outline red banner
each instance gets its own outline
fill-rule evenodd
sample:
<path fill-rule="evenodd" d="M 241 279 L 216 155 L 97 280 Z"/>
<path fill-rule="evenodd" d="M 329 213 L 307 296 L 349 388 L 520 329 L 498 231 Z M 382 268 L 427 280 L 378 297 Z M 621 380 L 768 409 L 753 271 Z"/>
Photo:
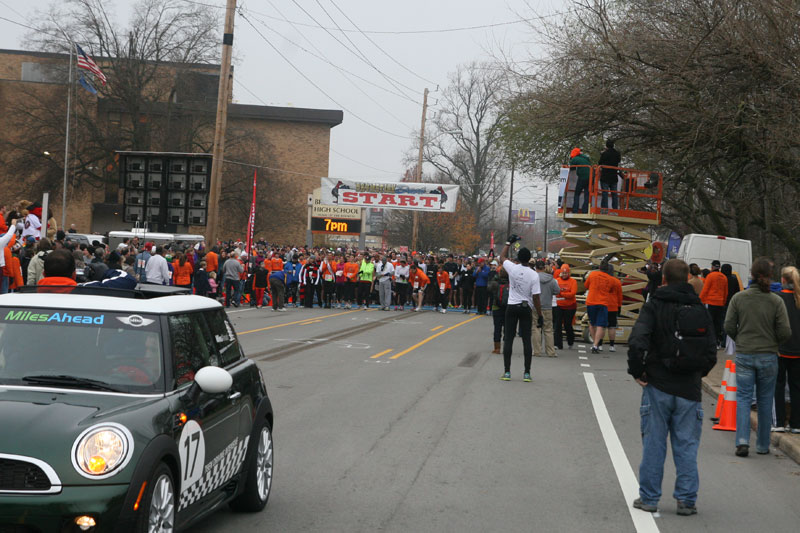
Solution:
<path fill-rule="evenodd" d="M 252 253 L 252 248 L 254 237 L 255 209 L 256 211 L 256 194 L 257 176 L 257 172 L 255 169 L 254 171 L 253 190 L 251 208 L 248 221 L 246 244 L 246 249 L 249 259 Z"/>
<path fill-rule="evenodd" d="M 495 246 L 494 231 L 492 231 L 491 234 L 490 246 L 490 250 L 494 250 Z"/>

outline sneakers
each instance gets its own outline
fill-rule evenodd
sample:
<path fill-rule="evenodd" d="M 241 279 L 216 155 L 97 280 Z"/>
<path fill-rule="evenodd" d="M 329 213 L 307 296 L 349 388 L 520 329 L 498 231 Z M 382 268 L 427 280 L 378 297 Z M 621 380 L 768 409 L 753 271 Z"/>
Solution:
<path fill-rule="evenodd" d="M 443 314 L 446 314 L 446 309 L 443 308 L 439 311 Z"/>
<path fill-rule="evenodd" d="M 658 511 L 657 505 L 653 505 L 644 503 L 641 499 L 637 498 L 633 503 L 633 507 L 641 510 L 647 512 L 654 513 Z"/>
<path fill-rule="evenodd" d="M 787 431 L 787 429 L 783 427 L 772 427 L 771 430 L 771 432 L 779 433 L 783 433 Z"/>
<path fill-rule="evenodd" d="M 421 307 L 417 306 L 419 307 L 415 308 L 415 311 L 420 312 L 422 311 Z"/>
<path fill-rule="evenodd" d="M 602 345 L 601 345 L 597 347 L 598 351 L 601 352 L 603 351 L 603 349 Z"/>
<path fill-rule="evenodd" d="M 363 307 L 363 310 L 367 310 L 368 308 L 367 304 L 366 306 L 365 304 Z"/>
<path fill-rule="evenodd" d="M 736 448 L 735 455 L 741 457 L 747 457 L 749 453 L 749 446 L 747 445 L 738 445 Z"/>
<path fill-rule="evenodd" d="M 697 510 L 696 505 L 685 502 L 678 500 L 677 505 L 677 515 L 684 516 L 688 516 L 692 515 L 697 514 Z"/>
<path fill-rule="evenodd" d="M 573 344 L 569 344 L 568 347 L 569 350 L 572 350 L 573 348 Z"/>
<path fill-rule="evenodd" d="M 530 372 L 525 372 L 523 376 L 523 381 L 526 382 L 530 382 L 532 381 Z"/>
<path fill-rule="evenodd" d="M 286 312 L 286 308 L 284 307 L 282 307 L 277 310 L 280 312 Z"/>
<path fill-rule="evenodd" d="M 616 352 L 615 346 L 614 345 L 610 345 L 609 348 L 609 352 Z"/>
<path fill-rule="evenodd" d="M 790 427 L 789 429 L 788 427 L 788 432 L 792 434 L 800 434 L 800 428 L 794 428 Z"/>
<path fill-rule="evenodd" d="M 511 377 L 510 372 L 504 372 L 500 379 L 504 381 L 510 381 Z"/>
<path fill-rule="evenodd" d="M 591 351 L 592 354 L 598 354 L 599 352 L 598 347 L 594 346 L 592 346 Z"/>

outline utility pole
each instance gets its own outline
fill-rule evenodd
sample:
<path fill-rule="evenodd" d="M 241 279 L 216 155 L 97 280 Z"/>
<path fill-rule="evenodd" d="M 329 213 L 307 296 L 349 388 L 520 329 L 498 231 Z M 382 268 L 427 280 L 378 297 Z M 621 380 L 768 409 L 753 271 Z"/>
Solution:
<path fill-rule="evenodd" d="M 510 186 L 509 199 L 508 213 L 507 226 L 507 235 L 511 235 L 512 215 L 513 195 L 514 179 L 515 169 L 515 165 L 512 161 L 511 170 Z"/>
<path fill-rule="evenodd" d="M 227 0 L 222 47 L 222 55 L 218 93 L 214 142 L 212 154 L 211 186 L 209 194 L 206 237 L 209 247 L 216 245 L 219 228 L 219 202 L 221 194 L 222 174 L 227 116 L 228 100 L 232 83 L 230 72 L 232 51 L 234 22 L 236 6 L 236 0 Z"/>
<path fill-rule="evenodd" d="M 548 236 L 548 211 L 549 189 L 547 185 L 549 184 L 545 183 L 545 204 L 544 231 L 544 237 L 543 252 L 547 257 L 548 250 L 548 246 L 547 242 Z"/>
<path fill-rule="evenodd" d="M 427 101 L 429 90 L 426 88 L 424 89 L 422 115 L 420 134 L 420 141 L 418 159 L 418 164 L 415 179 L 417 183 L 421 182 L 423 158 L 424 141 L 426 117 L 427 105 Z M 412 215 L 413 223 L 411 251 L 416 251 L 417 247 L 418 235 L 419 213 L 415 210 Z"/>

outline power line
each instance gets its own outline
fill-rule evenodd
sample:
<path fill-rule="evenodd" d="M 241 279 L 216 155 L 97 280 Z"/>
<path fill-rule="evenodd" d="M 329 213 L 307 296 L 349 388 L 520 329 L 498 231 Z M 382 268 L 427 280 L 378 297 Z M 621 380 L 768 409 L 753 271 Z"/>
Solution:
<path fill-rule="evenodd" d="M 10 10 L 24 19 L 27 18 L 22 13 L 18 11 L 13 7 L 4 1 L 0 0 L 0 4 L 4 5 L 6 7 Z"/>
<path fill-rule="evenodd" d="M 288 170 L 279 168 L 256 164 L 235 160 L 223 159 L 223 162 L 253 168 L 269 170 L 282 173 L 316 178 L 329 177 L 336 177 L 334 176 L 323 176 L 316 174 L 306 173 Z M 349 175 L 347 176 L 343 176 L 343 178 L 352 178 L 356 176 Z"/>
<path fill-rule="evenodd" d="M 436 85 L 436 83 L 421 76 L 401 63 L 397 60 L 379 45 L 368 35 L 360 29 L 350 17 L 338 6 L 334 0 L 330 0 L 330 2 L 350 23 L 355 28 L 371 43 L 386 56 L 396 64 L 421 80 L 431 84 Z"/>
<path fill-rule="evenodd" d="M 373 124 L 347 108 L 341 104 L 331 96 L 312 80 L 287 58 L 253 23 L 244 13 L 240 12 L 240 15 L 273 50 L 309 83 L 338 106 L 358 120 L 377 130 L 392 136 L 405 139 L 410 138 L 406 135 L 402 135 L 392 132 Z"/>
<path fill-rule="evenodd" d="M 358 84 L 353 81 L 345 74 L 343 69 L 338 69 L 332 62 L 328 61 L 324 54 L 306 37 L 301 32 L 301 36 L 319 53 L 321 57 L 314 55 L 318 57 L 339 70 L 339 72 L 345 79 L 349 83 L 381 109 L 401 124 L 408 128 L 409 130 L 414 129 L 405 123 L 404 120 L 397 116 L 369 94 Z M 255 17 L 252 18 L 263 24 L 265 28 L 272 31 L 282 38 L 284 36 L 274 30 Z M 415 105 L 417 103 L 412 101 Z M 301 47 L 304 51 L 306 50 Z M 293 42 L 289 40 L 290 43 Z"/>
<path fill-rule="evenodd" d="M 376 35 L 399 35 L 422 34 L 430 34 L 469 31 L 499 27 L 539 21 L 561 16 L 568 14 L 567 12 L 555 12 L 550 14 L 518 19 L 496 23 L 457 27 L 445 28 L 410 30 L 373 30 L 345 29 L 340 31 L 352 33 L 362 33 Z M 336 30 L 336 28 L 326 27 L 319 24 L 314 24 L 292 21 L 283 17 L 278 17 L 249 9 L 251 13 L 260 15 L 277 21 L 290 23 L 310 28 L 328 30 Z M 184 2 L 220 9 L 224 9 L 227 7 L 222 5 L 205 3 L 192 0 L 177 0 Z"/>
<path fill-rule="evenodd" d="M 373 64 L 357 49 L 358 53 L 354 51 L 343 42 L 330 31 L 325 28 L 325 32 L 352 54 L 377 72 L 388 82 L 400 92 L 408 96 L 407 94 L 402 91 L 398 85 L 402 86 L 407 89 L 415 93 L 418 91 L 398 81 L 384 73 Z M 298 0 L 292 0 L 292 2 L 312 20 L 322 27 L 318 20 L 296 1 Z"/>
<path fill-rule="evenodd" d="M 397 174 L 397 172 L 377 168 L 352 158 L 337 151 L 332 148 L 330 148 L 331 151 L 344 158 L 350 161 L 370 169 L 390 174 Z M 250 94 L 257 100 L 264 105 L 269 105 L 267 103 L 240 81 L 234 77 L 234 81 Z M 270 170 L 282 171 L 283 170 L 267 167 L 262 168 L 270 168 Z M 284 171 L 287 172 L 292 172 L 290 171 Z"/>
<path fill-rule="evenodd" d="M 407 100 L 417 105 L 415 100 L 405 95 L 382 86 L 375 83 L 349 70 L 339 66 L 327 59 L 327 58 L 312 51 L 285 36 L 285 35 L 270 27 L 264 22 L 255 17 L 252 17 L 266 29 L 272 32 L 282 39 L 310 55 L 326 63 L 339 71 L 346 73 L 374 87 L 393 95 Z M 312 42 L 301 33 L 301 35 L 310 43 Z M 250 13 L 254 12 L 246 10 Z"/>
<path fill-rule="evenodd" d="M 339 152 L 331 148 L 330 150 L 340 156 L 350 161 L 370 169 L 384 173 L 396 175 L 401 174 L 397 171 L 390 171 L 374 167 L 354 159 Z"/>

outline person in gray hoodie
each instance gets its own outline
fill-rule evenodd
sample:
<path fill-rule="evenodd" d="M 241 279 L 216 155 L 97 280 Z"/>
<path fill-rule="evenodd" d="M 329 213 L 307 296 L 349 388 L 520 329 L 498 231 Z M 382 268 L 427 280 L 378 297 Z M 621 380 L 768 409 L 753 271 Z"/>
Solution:
<path fill-rule="evenodd" d="M 551 273 L 547 272 L 545 262 L 541 259 L 537 259 L 535 263 L 535 269 L 539 277 L 541 293 L 540 297 L 543 315 L 543 319 L 537 325 L 537 327 L 532 329 L 532 333 L 534 356 L 539 357 L 545 355 L 549 357 L 557 357 L 554 342 L 553 315 L 552 309 L 555 302 L 555 298 L 561 291 L 560 287 L 554 278 Z"/>

